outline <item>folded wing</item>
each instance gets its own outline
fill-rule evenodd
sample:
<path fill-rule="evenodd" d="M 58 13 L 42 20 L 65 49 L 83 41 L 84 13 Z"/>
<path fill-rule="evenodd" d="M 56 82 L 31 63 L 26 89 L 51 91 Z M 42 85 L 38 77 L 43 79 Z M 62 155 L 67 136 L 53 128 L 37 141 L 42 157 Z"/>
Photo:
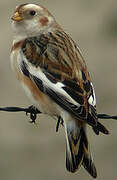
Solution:
<path fill-rule="evenodd" d="M 66 33 L 61 31 L 56 31 L 58 32 L 50 33 L 36 37 L 26 39 L 22 47 L 22 60 L 20 65 L 21 71 L 33 81 L 40 90 L 48 95 L 54 101 L 60 106 L 64 109 L 69 112 L 79 120 L 82 120 L 93 126 L 96 134 L 100 131 L 103 131 L 99 125 L 99 122 L 98 125 L 100 130 L 96 129 L 97 124 L 96 101 L 93 85 L 91 82 L 89 74 L 87 70 L 86 65 L 77 46 L 69 36 Z"/>

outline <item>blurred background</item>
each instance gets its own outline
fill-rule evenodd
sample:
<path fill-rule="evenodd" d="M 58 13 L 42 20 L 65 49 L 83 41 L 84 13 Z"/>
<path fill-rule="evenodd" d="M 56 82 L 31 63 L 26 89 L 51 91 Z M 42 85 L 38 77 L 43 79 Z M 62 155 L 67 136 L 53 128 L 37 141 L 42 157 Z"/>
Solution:
<path fill-rule="evenodd" d="M 32 104 L 27 98 L 11 70 L 10 63 L 10 58 L 9 58 L 13 34 L 12 34 L 10 17 L 12 16 L 15 6 L 22 3 L 38 3 L 46 7 L 54 15 L 65 31 L 69 33 L 77 44 L 79 45 L 89 69 L 96 90 L 97 102 L 97 109 L 98 113 L 105 113 L 117 115 L 117 1 L 113 0 L 109 1 L 105 0 L 58 0 L 22 1 L 14 0 L 10 1 L 6 0 L 1 0 L 0 3 L 0 60 L 0 106 L 17 106 L 26 107 Z M 29 117 L 25 116 L 25 113 L 14 113 L 0 112 L 0 180 L 19 180 L 23 179 L 28 180 L 43 180 L 47 179 L 50 180 L 54 179 L 58 180 L 62 179 L 67 180 L 77 180 L 75 179 L 83 180 L 92 179 L 82 167 L 77 173 L 71 174 L 66 171 L 65 164 L 65 141 L 64 130 L 61 126 L 58 134 L 55 131 L 56 122 L 48 116 L 42 115 L 38 116 L 37 126 L 29 123 Z M 97 180 L 105 180 L 116 179 L 117 175 L 117 164 L 116 166 L 117 158 L 117 121 L 111 120 L 100 120 L 110 131 L 110 135 L 106 136 L 101 134 L 97 136 L 93 133 L 92 129 L 88 127 L 88 134 L 91 147 L 98 173 Z"/>

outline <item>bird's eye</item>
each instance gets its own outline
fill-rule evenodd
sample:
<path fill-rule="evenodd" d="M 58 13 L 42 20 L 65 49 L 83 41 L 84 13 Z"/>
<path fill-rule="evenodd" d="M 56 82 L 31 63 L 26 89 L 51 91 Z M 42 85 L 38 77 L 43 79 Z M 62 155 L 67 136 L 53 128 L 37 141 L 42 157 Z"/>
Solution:
<path fill-rule="evenodd" d="M 33 10 L 31 12 L 30 10 L 30 15 L 33 16 L 37 13 Z"/>

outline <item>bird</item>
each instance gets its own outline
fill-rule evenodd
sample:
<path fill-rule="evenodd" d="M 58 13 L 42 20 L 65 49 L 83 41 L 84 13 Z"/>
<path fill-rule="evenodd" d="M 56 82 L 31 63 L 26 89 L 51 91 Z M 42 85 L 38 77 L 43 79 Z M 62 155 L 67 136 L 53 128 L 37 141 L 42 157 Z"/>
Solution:
<path fill-rule="evenodd" d="M 66 168 L 69 172 L 74 173 L 82 166 L 93 178 L 97 178 L 97 172 L 90 149 L 89 141 L 88 139 L 86 130 L 87 126 L 91 126 L 95 134 L 103 133 L 104 134 L 109 134 L 109 132 L 104 125 L 100 123 L 97 116 L 96 103 L 96 99 L 94 87 L 84 59 L 78 45 L 74 41 L 69 34 L 65 32 L 57 22 L 54 16 L 43 6 L 36 4 L 25 3 L 27 4 L 18 5 L 13 13 L 11 26 L 14 34 L 10 57 L 12 70 L 14 71 L 16 77 L 33 104 L 39 111 L 52 117 L 63 121 L 66 138 Z"/>

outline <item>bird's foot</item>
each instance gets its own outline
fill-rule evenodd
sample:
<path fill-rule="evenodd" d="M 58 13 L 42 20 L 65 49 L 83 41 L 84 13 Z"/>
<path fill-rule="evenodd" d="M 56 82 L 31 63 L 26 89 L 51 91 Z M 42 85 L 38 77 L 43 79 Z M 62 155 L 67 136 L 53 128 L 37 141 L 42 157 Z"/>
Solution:
<path fill-rule="evenodd" d="M 30 116 L 30 121 L 28 122 L 33 123 L 35 123 L 37 117 L 38 116 L 36 115 L 41 113 L 36 107 L 32 105 L 33 106 L 29 106 L 26 113 L 27 116 L 29 112 Z"/>
<path fill-rule="evenodd" d="M 64 123 L 62 118 L 59 116 L 58 119 L 56 127 L 56 131 L 57 133 L 60 125 L 60 123 L 63 127 L 64 126 L 63 122 Z"/>

